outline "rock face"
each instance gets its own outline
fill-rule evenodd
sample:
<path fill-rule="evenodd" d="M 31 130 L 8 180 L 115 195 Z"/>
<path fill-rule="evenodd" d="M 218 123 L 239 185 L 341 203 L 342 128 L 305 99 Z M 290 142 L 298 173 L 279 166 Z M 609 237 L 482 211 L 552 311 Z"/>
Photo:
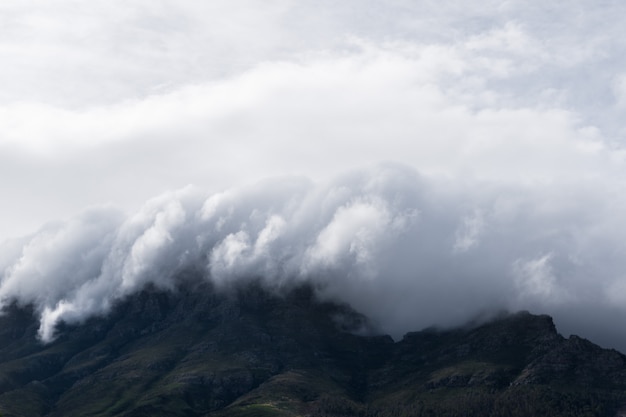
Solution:
<path fill-rule="evenodd" d="M 558 334 L 550 317 L 519 313 L 500 317 L 491 322 L 448 331 L 427 330 L 408 334 L 395 344 L 389 336 L 359 336 L 350 332 L 367 327 L 367 319 L 345 306 L 316 301 L 311 288 L 297 288 L 278 296 L 253 283 L 226 291 L 217 291 L 208 284 L 194 281 L 171 293 L 148 289 L 121 302 L 107 317 L 95 318 L 76 326 L 60 326 L 58 340 L 45 346 L 36 340 L 37 324 L 30 309 L 11 306 L 0 319 L 0 411 L 3 416 L 399 416 L 615 416 L 626 402 L 626 358 L 616 351 L 603 349 L 574 335 L 567 340 Z"/>

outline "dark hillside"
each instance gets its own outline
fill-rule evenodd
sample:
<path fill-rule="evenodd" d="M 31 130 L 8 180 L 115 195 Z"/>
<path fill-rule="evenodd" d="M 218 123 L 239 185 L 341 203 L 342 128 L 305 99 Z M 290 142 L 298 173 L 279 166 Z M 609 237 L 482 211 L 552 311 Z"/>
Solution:
<path fill-rule="evenodd" d="M 282 295 L 271 294 L 254 283 L 224 292 L 215 291 L 208 283 L 187 283 L 174 293 L 148 289 L 121 302 L 107 317 L 95 318 L 79 326 L 61 326 L 57 340 L 45 346 L 36 340 L 37 324 L 30 309 L 11 305 L 0 319 L 0 410 L 4 416 L 290 416 L 302 415 L 323 416 L 614 416 L 626 401 L 626 357 L 615 351 L 602 349 L 588 341 L 573 336 L 567 340 L 557 333 L 550 317 L 521 313 L 505 316 L 481 326 L 447 331 L 427 330 L 408 334 L 395 344 L 389 336 L 364 337 L 349 332 L 367 325 L 366 319 L 346 306 L 317 302 L 310 287 L 301 287 Z"/>

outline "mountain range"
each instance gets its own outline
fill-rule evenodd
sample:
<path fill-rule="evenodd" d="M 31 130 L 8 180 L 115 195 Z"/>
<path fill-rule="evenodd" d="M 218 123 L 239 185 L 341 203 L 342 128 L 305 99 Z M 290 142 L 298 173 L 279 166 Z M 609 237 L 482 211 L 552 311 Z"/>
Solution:
<path fill-rule="evenodd" d="M 404 416 L 626 416 L 626 357 L 618 351 L 605 349 L 577 336 L 561 337 L 550 317 L 523 312 L 502 314 L 455 329 L 427 329 L 407 334 L 399 341 L 377 333 L 367 318 L 345 305 L 318 299 L 314 287 L 303 285 L 277 291 L 252 280 L 222 289 L 191 275 L 180 279 L 180 285 L 172 291 L 149 287 L 117 303 L 105 317 L 94 317 L 76 325 L 60 324 L 55 341 L 45 344 L 37 339 L 38 322 L 32 306 L 13 304 L 6 306 L 0 320 L 0 412 L 2 416 L 101 416 L 243 416 L 357 416 L 361 417 Z"/>

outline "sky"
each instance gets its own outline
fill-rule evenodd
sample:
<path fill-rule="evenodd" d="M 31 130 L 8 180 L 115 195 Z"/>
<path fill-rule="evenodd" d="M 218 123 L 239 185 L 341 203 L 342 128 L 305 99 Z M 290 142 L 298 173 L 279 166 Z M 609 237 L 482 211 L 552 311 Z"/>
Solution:
<path fill-rule="evenodd" d="M 348 302 L 395 336 L 429 325 L 454 326 L 492 309 L 524 309 L 553 315 L 559 329 L 626 352 L 626 218 L 626 133 L 621 120 L 626 107 L 626 4 L 620 1 L 574 0 L 567 2 L 519 1 L 397 0 L 389 1 L 195 0 L 5 0 L 0 3 L 0 225 L 0 301 L 35 304 L 44 341 L 54 339 L 54 324 L 106 313 L 117 300 L 150 282 L 171 289 L 180 270 L 199 267 L 213 282 L 224 284 L 255 275 L 274 288 L 299 280 L 316 282 L 321 296 Z"/>

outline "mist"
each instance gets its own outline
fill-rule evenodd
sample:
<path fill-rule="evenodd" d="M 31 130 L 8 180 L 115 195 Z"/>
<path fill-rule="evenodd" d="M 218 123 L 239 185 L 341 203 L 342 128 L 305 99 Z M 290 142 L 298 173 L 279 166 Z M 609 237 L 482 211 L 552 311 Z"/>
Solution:
<path fill-rule="evenodd" d="M 430 326 L 447 327 L 461 325 L 477 316 L 504 309 L 513 311 L 521 309 L 554 315 L 559 331 L 589 337 L 597 343 L 626 351 L 626 336 L 621 324 L 626 318 L 626 293 L 623 278 L 626 260 L 620 245 L 626 235 L 625 204 L 609 186 L 598 181 L 520 185 L 494 182 L 462 181 L 423 175 L 411 167 L 389 163 L 347 172 L 324 182 L 297 176 L 273 178 L 211 194 L 190 186 L 147 201 L 140 210 L 129 214 L 108 206 L 87 209 L 78 216 L 48 224 L 29 236 L 2 243 L 0 297 L 3 307 L 14 301 L 34 306 L 40 323 L 39 336 L 45 343 L 54 340 L 58 322 L 79 323 L 92 316 L 106 314 L 116 302 L 150 284 L 163 289 L 175 289 L 182 272 L 193 268 L 219 289 L 250 278 L 259 279 L 268 289 L 277 290 L 301 283 L 312 283 L 321 299 L 344 302 L 371 318 L 380 330 L 397 338 L 404 333 Z"/>

